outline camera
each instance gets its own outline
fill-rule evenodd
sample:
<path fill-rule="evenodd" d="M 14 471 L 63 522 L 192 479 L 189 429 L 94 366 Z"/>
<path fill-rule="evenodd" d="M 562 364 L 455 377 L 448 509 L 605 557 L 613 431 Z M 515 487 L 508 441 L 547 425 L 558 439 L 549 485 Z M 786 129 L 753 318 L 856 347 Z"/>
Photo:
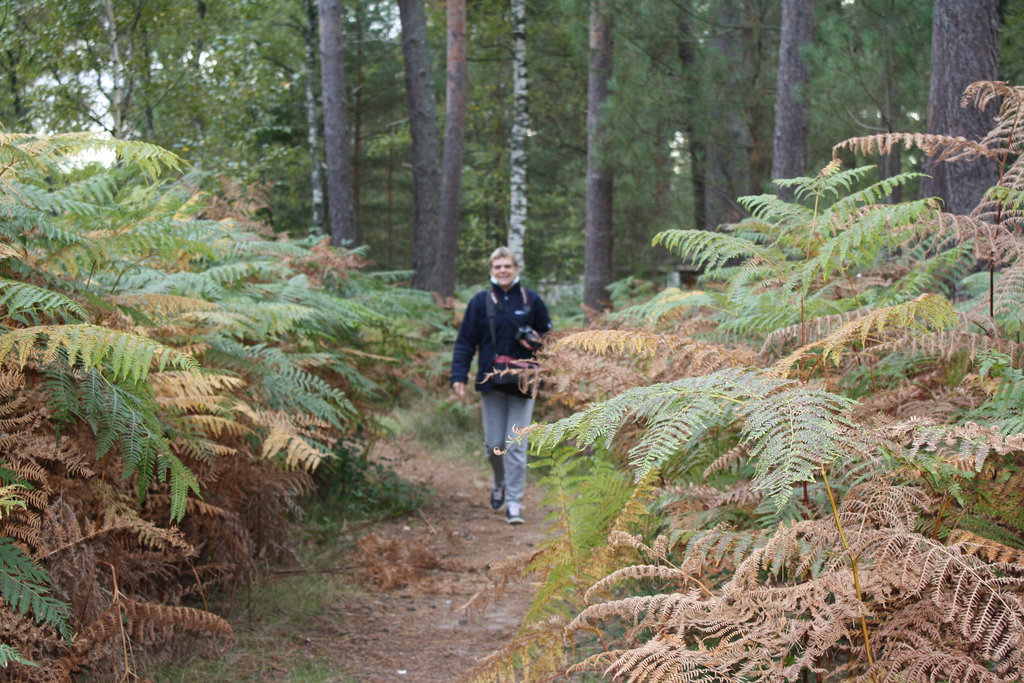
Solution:
<path fill-rule="evenodd" d="M 521 326 L 517 328 L 515 339 L 528 349 L 535 349 L 541 345 L 542 341 L 538 332 L 529 326 Z"/>

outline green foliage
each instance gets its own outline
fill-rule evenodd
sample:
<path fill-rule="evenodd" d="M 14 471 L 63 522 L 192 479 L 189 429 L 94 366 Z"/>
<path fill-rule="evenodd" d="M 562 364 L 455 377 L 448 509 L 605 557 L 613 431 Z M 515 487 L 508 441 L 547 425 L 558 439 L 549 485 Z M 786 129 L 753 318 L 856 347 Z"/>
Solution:
<path fill-rule="evenodd" d="M 6 361 L 21 369 L 35 351 L 41 351 L 43 364 L 51 362 L 59 355 L 65 355 L 67 364 L 74 366 L 77 362 L 87 370 L 105 366 L 113 379 L 144 380 L 155 360 L 158 370 L 163 370 L 168 364 L 188 370 L 196 370 L 196 360 L 148 338 L 89 324 L 67 325 L 20 328 L 0 335 L 0 362 Z M 45 346 L 36 343 L 41 337 L 46 339 Z M 12 363 L 7 356 L 13 356 L 16 360 Z"/>
<path fill-rule="evenodd" d="M 72 634 L 69 622 L 69 609 L 67 604 L 48 594 L 51 590 L 49 575 L 8 538 L 0 538 L 0 592 L 6 604 L 23 616 L 31 610 L 37 622 L 49 625 L 59 632 L 65 639 L 70 639 Z"/>
<path fill-rule="evenodd" d="M 222 633 L 228 626 L 205 612 L 165 609 L 165 596 L 185 594 L 206 567 L 194 568 L 192 549 L 201 547 L 217 581 L 247 570 L 253 553 L 287 551 L 287 514 L 321 462 L 338 460 L 346 505 L 360 514 L 409 510 L 423 494 L 347 449 L 375 435 L 372 413 L 395 383 L 416 379 L 412 363 L 405 379 L 388 379 L 388 373 L 432 345 L 423 339 L 447 320 L 427 294 L 400 291 L 401 273 L 359 273 L 365 261 L 360 252 L 334 250 L 321 241 L 272 239 L 244 213 L 216 215 L 219 199 L 197 193 L 191 179 L 156 179 L 157 170 L 178 167 L 177 157 L 150 145 L 114 141 L 105 146 L 121 158 L 120 166 L 81 165 L 74 156 L 97 147 L 94 136 L 13 136 L 0 136 L 0 156 L 6 155 L 0 183 L 0 436 L 11 457 L 0 470 L 0 513 L 10 538 L 0 538 L 0 586 L 5 604 L 67 634 L 66 607 L 50 596 L 46 571 L 10 539 L 41 553 L 39 528 L 80 527 L 76 520 L 96 520 L 47 551 L 48 561 L 78 568 L 104 556 L 120 586 L 131 586 L 132 598 L 121 614 L 133 638 L 155 617 L 168 635 L 173 625 Z M 90 657 L 120 630 L 104 624 L 110 613 L 81 628 L 90 644 L 80 653 L 56 653 L 73 659 Z M 4 661 L 21 662 L 31 639 L 3 652 Z M 120 588 L 97 577 L 88 587 L 117 596 Z"/>
<path fill-rule="evenodd" d="M 587 455 L 574 448 L 547 448 L 543 455 L 532 462 L 531 467 L 542 469 L 545 473 L 539 482 L 546 493 L 541 505 L 551 507 L 547 519 L 553 531 L 541 545 L 539 554 L 526 568 L 526 572 L 538 572 L 543 580 L 525 619 L 526 623 L 538 622 L 552 615 L 571 613 L 587 586 L 607 570 L 607 565 L 594 555 L 604 546 L 608 535 L 635 494 L 629 478 L 601 448 Z"/>
<path fill-rule="evenodd" d="M 712 427 L 740 423 L 739 436 L 755 465 L 754 488 L 765 491 L 778 513 L 795 493 L 793 484 L 815 480 L 815 475 L 851 449 L 853 442 L 846 428 L 851 427 L 847 413 L 853 403 L 838 395 L 804 389 L 791 382 L 755 372 L 723 370 L 706 376 L 682 379 L 671 383 L 638 387 L 534 432 L 531 446 L 543 452 L 566 440 L 585 446 L 612 444 L 621 425 L 627 422 L 637 422 L 642 432 L 627 454 L 638 481 L 673 457 L 685 458 L 688 445 L 692 449 L 694 437 Z"/>
<path fill-rule="evenodd" d="M 990 397 L 983 403 L 967 413 L 967 417 L 983 424 L 995 425 L 1003 434 L 1015 434 L 1024 433 L 1024 370 L 1013 366 L 1011 358 L 1006 354 L 991 350 L 980 353 L 976 359 L 978 376 L 983 379 L 987 377 L 998 382 Z"/>
<path fill-rule="evenodd" d="M 985 644 L 1020 637 L 1021 491 L 1019 484 L 1024 437 L 1017 305 L 1022 287 L 1019 236 L 1006 233 L 1002 208 L 1014 201 L 1020 175 L 1008 172 L 971 218 L 942 215 L 933 199 L 889 203 L 920 178 L 911 172 L 876 180 L 871 166 L 842 171 L 835 161 L 816 176 L 780 181 L 794 199 L 765 194 L 739 198 L 750 217 L 716 231 L 668 230 L 653 239 L 702 271 L 699 290 L 668 289 L 544 350 L 557 373 L 556 397 L 580 408 L 569 417 L 531 428 L 531 448 L 556 460 L 563 449 L 609 451 L 643 483 L 656 476 L 662 485 L 655 509 L 668 534 L 649 544 L 640 537 L 611 533 L 608 543 L 639 549 L 650 563 L 614 567 L 575 606 L 581 612 L 565 631 L 599 639 L 601 652 L 568 669 L 654 682 L 706 670 L 743 680 L 795 679 L 804 671 L 845 677 L 914 670 L 913 681 L 953 671 L 928 660 L 932 651 L 962 666 L 1018 671 L 1021 660 Z M 980 625 L 978 614 L 988 597 L 963 599 L 947 594 L 945 586 L 962 581 L 999 594 L 998 577 L 1009 576 L 999 624 Z M 1000 126 L 1016 126 L 1022 90 L 987 83 L 977 91 L 1005 97 Z M 843 144 L 862 153 L 914 136 L 878 137 Z M 960 641 L 988 649 L 976 658 L 961 649 Z M 977 257 L 993 262 L 992 270 L 975 275 Z M 920 653 L 900 654 L 907 641 L 924 644 Z M 960 623 L 959 635 L 943 631 L 948 623 Z M 609 322 L 643 327 L 607 330 Z M 575 481 L 572 490 L 585 490 L 591 482 Z M 846 661 L 840 673 L 828 667 Z"/>
<path fill-rule="evenodd" d="M 386 518 L 403 515 L 422 507 L 429 499 L 430 491 L 421 486 L 405 480 L 387 466 L 371 461 L 346 446 L 337 446 L 334 451 L 334 456 L 316 471 L 317 489 L 307 500 L 309 519 L 321 527 L 327 539 L 334 539 L 339 525 L 355 520 L 370 518 Z"/>
<path fill-rule="evenodd" d="M 17 648 L 11 646 L 5 643 L 0 643 L 0 667 L 6 668 L 12 661 L 24 665 L 34 667 L 40 666 L 32 661 L 23 657 Z"/>

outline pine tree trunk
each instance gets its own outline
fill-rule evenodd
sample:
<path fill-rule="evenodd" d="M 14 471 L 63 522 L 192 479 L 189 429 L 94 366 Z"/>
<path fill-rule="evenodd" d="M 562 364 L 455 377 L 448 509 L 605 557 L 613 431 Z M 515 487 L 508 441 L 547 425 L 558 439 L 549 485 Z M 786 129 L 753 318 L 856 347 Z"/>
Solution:
<path fill-rule="evenodd" d="M 438 237 L 434 271 L 433 289 L 444 298 L 454 293 L 457 242 L 465 127 L 467 75 L 466 50 L 466 9 L 465 0 L 447 0 L 447 89 Z"/>
<path fill-rule="evenodd" d="M 609 83 L 612 73 L 612 53 L 613 47 L 612 28 L 607 0 L 591 0 L 590 23 L 587 123 L 587 159 L 584 270 L 584 305 L 598 313 L 608 306 L 607 285 L 612 281 L 612 216 L 613 176 L 607 156 L 606 133 L 601 110 L 609 95 Z"/>
<path fill-rule="evenodd" d="M 977 141 L 994 125 L 995 103 L 987 113 L 971 107 L 959 107 L 961 95 L 970 83 L 980 80 L 994 80 L 998 77 L 997 0 L 936 0 L 933 15 L 932 56 L 927 133 L 960 136 Z M 944 210 L 958 214 L 968 214 L 976 207 L 984 192 L 998 180 L 998 169 L 995 163 L 976 160 L 934 163 L 929 160 L 924 168 L 932 177 L 924 182 L 922 189 L 925 196 L 938 196 L 944 200 Z"/>
<path fill-rule="evenodd" d="M 440 145 L 430 56 L 425 17 L 424 0 L 399 0 L 406 87 L 410 121 L 413 191 L 413 266 L 412 287 L 428 291 L 432 286 L 435 246 L 438 228 L 440 177 Z"/>
<path fill-rule="evenodd" d="M 694 114 L 686 117 L 681 126 L 685 136 L 685 142 L 690 162 L 691 189 L 693 209 L 693 227 L 700 229 L 706 228 L 705 209 L 705 178 L 706 144 L 698 134 L 698 129 L 694 119 L 698 117 Z M 694 93 L 690 98 L 696 100 L 695 93 L 699 92 L 700 85 L 699 66 L 697 51 L 698 40 L 690 23 L 692 19 L 685 17 L 680 19 L 678 28 L 677 51 L 685 79 L 684 83 L 687 93 Z"/>
<path fill-rule="evenodd" d="M 310 163 L 311 207 L 311 227 L 314 232 L 319 234 L 324 232 L 324 201 L 320 154 L 320 132 L 315 79 L 317 68 L 316 60 L 317 40 L 316 8 L 313 0 L 304 0 L 307 20 L 305 34 L 305 97 L 307 128 L 307 145 Z"/>
<path fill-rule="evenodd" d="M 713 52 L 717 53 L 728 72 L 707 74 L 702 85 L 707 94 L 705 115 L 709 124 L 704 137 L 704 229 L 716 230 L 721 224 L 737 222 L 743 215 L 743 211 L 736 201 L 738 197 L 749 193 L 753 162 L 751 158 L 751 129 L 744 111 L 744 101 L 739 89 L 747 81 L 745 71 L 749 66 L 747 18 L 741 0 L 721 0 L 717 8 L 710 42 Z"/>
<path fill-rule="evenodd" d="M 363 3 L 356 3 L 355 12 L 356 41 L 355 60 L 355 82 L 353 90 L 353 102 L 354 116 L 352 141 L 353 195 L 353 208 L 358 226 L 361 186 L 362 137 L 363 93 L 363 46 L 365 41 L 364 28 Z"/>
<path fill-rule="evenodd" d="M 327 167 L 327 209 L 332 244 L 353 246 L 357 241 L 352 192 L 352 176 L 349 152 L 348 118 L 344 74 L 344 34 L 342 28 L 342 9 L 340 0 L 318 0 L 324 127 L 324 137 Z"/>
<path fill-rule="evenodd" d="M 513 27 L 513 115 L 510 142 L 510 199 L 509 222 L 507 245 L 519 261 L 521 269 L 525 269 L 524 248 L 528 205 L 527 194 L 527 133 L 529 125 L 528 106 L 528 80 L 526 56 L 526 13 L 525 0 L 511 0 L 511 15 Z"/>
<path fill-rule="evenodd" d="M 771 176 L 774 180 L 804 176 L 806 162 L 808 111 L 807 90 L 810 78 L 809 71 L 800 51 L 805 46 L 811 43 L 813 35 L 813 0 L 783 0 L 775 108 L 775 122 Z M 791 196 L 792 192 L 780 187 L 780 196 Z"/>
<path fill-rule="evenodd" d="M 893 83 L 897 76 L 897 68 L 892 59 L 890 54 L 886 61 L 884 73 L 884 97 L 882 107 L 882 122 L 887 133 L 894 132 L 897 121 L 896 109 L 893 96 Z M 879 179 L 888 179 L 901 173 L 902 157 L 899 146 L 894 146 L 891 154 L 879 154 Z M 899 203 L 902 199 L 901 187 L 897 186 L 885 198 L 888 203 L 895 204 Z"/>

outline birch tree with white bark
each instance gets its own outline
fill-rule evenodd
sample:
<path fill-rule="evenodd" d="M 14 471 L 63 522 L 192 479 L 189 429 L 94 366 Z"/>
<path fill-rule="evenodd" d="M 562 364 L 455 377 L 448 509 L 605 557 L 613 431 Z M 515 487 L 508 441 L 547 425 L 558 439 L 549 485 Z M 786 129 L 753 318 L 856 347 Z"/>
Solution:
<path fill-rule="evenodd" d="M 510 203 L 507 245 L 517 258 L 521 269 L 525 269 L 524 247 L 528 208 L 527 189 L 527 139 L 529 123 L 528 104 L 528 77 L 526 57 L 526 11 L 525 0 L 511 0 L 511 11 L 513 42 L 513 113 L 510 140 Z"/>
<path fill-rule="evenodd" d="M 324 232 L 324 202 L 319 144 L 320 138 L 318 108 L 316 93 L 317 49 L 317 9 L 313 0 L 304 0 L 306 21 L 304 34 L 305 42 L 305 90 L 304 94 L 307 126 L 307 146 L 310 160 L 311 208 L 311 226 L 316 233 Z"/>

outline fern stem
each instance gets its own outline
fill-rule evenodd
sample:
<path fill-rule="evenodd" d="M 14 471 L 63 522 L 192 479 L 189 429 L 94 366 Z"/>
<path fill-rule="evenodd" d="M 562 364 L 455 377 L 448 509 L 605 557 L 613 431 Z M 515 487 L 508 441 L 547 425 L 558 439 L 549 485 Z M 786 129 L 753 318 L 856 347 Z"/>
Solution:
<path fill-rule="evenodd" d="M 595 627 L 589 626 L 581 630 L 590 631 L 597 637 L 601 644 L 602 649 L 606 651 L 606 653 L 610 649 L 602 634 L 600 630 Z"/>
<path fill-rule="evenodd" d="M 862 605 L 860 618 L 862 634 L 864 639 L 866 655 L 869 668 L 873 668 L 874 662 L 870 642 L 868 629 L 863 607 L 863 599 L 860 585 L 858 567 L 858 560 L 857 556 L 851 556 L 851 563 L 855 592 L 858 600 Z M 844 549 L 849 553 L 850 547 L 846 537 L 844 528 L 839 517 L 836 503 L 833 491 L 828 480 L 827 471 L 824 467 L 821 471 L 830 503 L 833 515 Z M 877 683 L 877 674 L 872 670 L 872 680 Z"/>
<path fill-rule="evenodd" d="M 944 513 L 949 505 L 952 501 L 952 497 L 944 493 L 942 505 L 940 507 L 939 513 L 931 536 L 932 540 L 936 540 L 937 536 L 943 517 Z"/>

